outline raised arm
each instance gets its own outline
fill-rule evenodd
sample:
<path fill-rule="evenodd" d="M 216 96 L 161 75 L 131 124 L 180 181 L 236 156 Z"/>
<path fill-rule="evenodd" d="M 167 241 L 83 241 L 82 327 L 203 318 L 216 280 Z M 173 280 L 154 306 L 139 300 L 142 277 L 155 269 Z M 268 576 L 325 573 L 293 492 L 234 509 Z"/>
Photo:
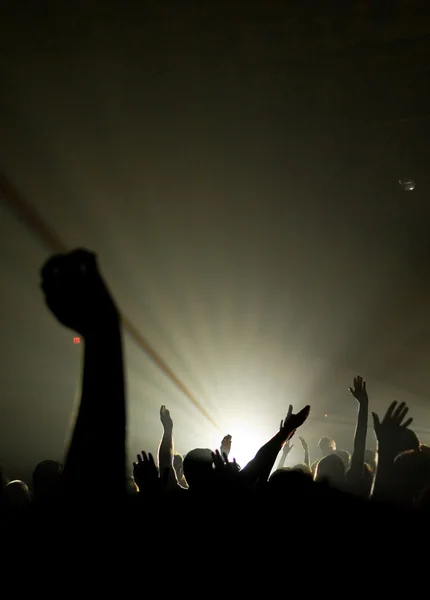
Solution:
<path fill-rule="evenodd" d="M 290 445 L 289 441 L 287 441 L 284 445 L 282 451 L 277 467 L 277 469 L 281 469 L 284 468 L 286 460 L 294 445 Z"/>
<path fill-rule="evenodd" d="M 352 395 L 358 402 L 358 414 L 354 440 L 354 444 L 350 468 L 348 472 L 348 483 L 353 489 L 357 489 L 360 485 L 363 474 L 364 460 L 366 443 L 368 419 L 368 408 L 369 404 L 366 383 L 361 376 L 354 377 L 353 386 L 348 389 Z"/>
<path fill-rule="evenodd" d="M 304 465 L 305 463 L 308 467 L 312 466 L 310 464 L 310 460 L 309 449 L 308 445 L 306 441 L 303 437 L 299 437 L 302 447 L 304 451 Z"/>
<path fill-rule="evenodd" d="M 265 482 L 268 478 L 275 462 L 278 454 L 282 447 L 294 434 L 295 430 L 303 424 L 309 416 L 310 410 L 310 406 L 306 406 L 297 414 L 292 414 L 292 406 L 290 405 L 286 419 L 281 422 L 280 428 L 273 438 L 260 448 L 255 457 L 239 474 L 246 479 L 249 484 L 254 484 L 259 480 Z"/>
<path fill-rule="evenodd" d="M 163 433 L 158 452 L 158 461 L 160 473 L 163 477 L 165 477 L 170 484 L 176 483 L 176 479 L 173 464 L 174 449 L 173 434 L 173 421 L 170 415 L 170 411 L 163 404 L 160 409 L 160 418 L 163 428 Z"/>
<path fill-rule="evenodd" d="M 404 402 L 397 405 L 397 402 L 392 402 L 387 411 L 382 421 L 381 421 L 376 413 L 372 413 L 375 433 L 377 440 L 378 458 L 375 476 L 372 491 L 372 498 L 379 500 L 391 500 L 391 495 L 393 483 L 393 477 L 394 461 L 400 445 L 400 441 L 405 429 L 412 423 L 413 419 L 409 418 L 404 422 L 409 409 Z"/>
<path fill-rule="evenodd" d="M 98 494 L 103 493 L 106 500 L 115 501 L 123 497 L 125 489 L 125 429 L 126 425 L 124 379 L 121 333 L 119 315 L 113 300 L 99 272 L 95 255 L 85 250 L 76 250 L 68 254 L 54 256 L 42 268 L 42 286 L 47 306 L 61 324 L 79 333 L 85 342 L 82 390 L 79 409 L 66 459 L 63 475 L 69 492 L 88 497 L 92 490 Z M 94 465 L 97 461 L 97 477 L 101 486 L 95 484 Z M 99 460 L 100 452 L 108 451 L 107 460 Z"/>

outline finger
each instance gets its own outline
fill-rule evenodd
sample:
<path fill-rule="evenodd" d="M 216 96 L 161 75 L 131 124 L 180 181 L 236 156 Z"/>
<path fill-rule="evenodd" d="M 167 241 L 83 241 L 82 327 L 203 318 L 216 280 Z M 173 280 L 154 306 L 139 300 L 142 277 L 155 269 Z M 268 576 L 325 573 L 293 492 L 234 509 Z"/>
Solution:
<path fill-rule="evenodd" d="M 355 397 L 356 397 L 356 393 L 354 388 L 350 387 L 348 388 L 350 393 Z"/>
<path fill-rule="evenodd" d="M 297 418 L 300 423 L 303 424 L 308 417 L 310 413 L 310 405 L 306 405 L 296 416 Z"/>
<path fill-rule="evenodd" d="M 392 418 L 397 421 L 398 421 L 400 416 L 403 412 L 406 406 L 406 404 L 405 402 L 401 402 L 393 413 Z"/>
<path fill-rule="evenodd" d="M 288 409 L 287 418 L 287 419 L 292 416 L 293 410 L 293 406 L 290 404 Z"/>
<path fill-rule="evenodd" d="M 401 425 L 404 419 L 409 411 L 409 407 L 405 406 L 402 411 L 398 414 L 397 421 L 398 424 Z"/>
<path fill-rule="evenodd" d="M 133 469 L 136 469 L 137 465 L 137 463 L 135 462 L 133 462 Z"/>
<path fill-rule="evenodd" d="M 220 457 L 219 452 L 215 451 L 217 452 L 212 452 L 212 459 L 214 464 L 216 468 L 218 468 L 222 465 L 219 464 L 223 462 L 221 461 Z"/>
<path fill-rule="evenodd" d="M 142 458 L 140 454 L 139 455 L 138 453 L 137 458 L 138 463 L 141 463 L 142 462 Z"/>
<path fill-rule="evenodd" d="M 153 455 L 150 453 L 149 452 L 148 457 L 149 462 L 150 462 L 155 465 L 155 463 Z"/>
<path fill-rule="evenodd" d="M 391 419 L 393 413 L 396 408 L 397 404 L 397 402 L 395 401 L 393 401 L 388 408 L 383 420 L 383 421 Z"/>
<path fill-rule="evenodd" d="M 374 427 L 375 432 L 376 431 L 379 429 L 380 425 L 380 423 L 378 415 L 375 413 L 373 412 L 371 413 L 372 415 Z"/>
<path fill-rule="evenodd" d="M 143 462 L 147 463 L 148 461 L 148 457 L 146 453 L 147 452 L 143 452 L 142 450 L 142 454 Z"/>
<path fill-rule="evenodd" d="M 407 420 L 402 426 L 404 429 L 408 428 L 413 421 L 413 418 L 412 417 L 408 419 Z"/>

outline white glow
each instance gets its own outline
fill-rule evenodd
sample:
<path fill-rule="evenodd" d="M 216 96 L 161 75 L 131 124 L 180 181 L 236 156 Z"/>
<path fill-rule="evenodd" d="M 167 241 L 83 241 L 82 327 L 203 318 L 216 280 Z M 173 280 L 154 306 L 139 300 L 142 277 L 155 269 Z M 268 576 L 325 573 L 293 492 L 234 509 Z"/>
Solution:
<path fill-rule="evenodd" d="M 399 179 L 399 184 L 402 186 L 405 191 L 413 191 L 415 188 L 415 181 L 411 179 L 401 179 L 400 181 Z"/>
<path fill-rule="evenodd" d="M 256 428 L 240 426 L 238 427 L 233 427 L 231 431 L 232 439 L 232 446 L 230 458 L 232 461 L 234 457 L 238 464 L 243 468 L 251 460 L 252 460 L 260 448 L 269 438 L 265 438 L 264 434 Z"/>

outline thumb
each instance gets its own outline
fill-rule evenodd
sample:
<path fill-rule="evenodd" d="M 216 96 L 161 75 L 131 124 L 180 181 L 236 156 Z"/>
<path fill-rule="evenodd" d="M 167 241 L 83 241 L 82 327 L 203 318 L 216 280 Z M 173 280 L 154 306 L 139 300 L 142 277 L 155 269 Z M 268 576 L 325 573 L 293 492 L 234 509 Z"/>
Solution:
<path fill-rule="evenodd" d="M 370 413 L 372 414 L 374 428 L 375 432 L 380 426 L 380 423 L 378 415 L 374 412 Z"/>

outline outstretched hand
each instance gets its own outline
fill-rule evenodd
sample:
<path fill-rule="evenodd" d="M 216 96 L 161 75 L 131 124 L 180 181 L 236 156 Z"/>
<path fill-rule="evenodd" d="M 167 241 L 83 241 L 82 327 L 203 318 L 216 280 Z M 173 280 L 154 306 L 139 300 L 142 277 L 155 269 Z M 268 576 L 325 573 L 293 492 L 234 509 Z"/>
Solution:
<path fill-rule="evenodd" d="M 236 462 L 236 459 L 233 459 L 233 462 L 230 462 L 226 453 L 221 453 L 217 450 L 212 453 L 212 457 L 214 465 L 215 470 L 218 476 L 232 477 L 239 472 L 239 468 Z"/>
<path fill-rule="evenodd" d="M 160 409 L 160 419 L 163 426 L 164 430 L 171 431 L 173 428 L 173 421 L 168 410 L 165 405 L 162 405 Z"/>
<path fill-rule="evenodd" d="M 303 437 L 299 436 L 299 439 L 301 443 L 302 447 L 305 452 L 307 452 L 309 449 L 308 445 L 306 441 Z"/>
<path fill-rule="evenodd" d="M 359 403 L 360 404 L 364 404 L 362 403 L 368 402 L 368 396 L 367 392 L 366 381 L 359 375 L 354 378 L 353 383 L 353 387 L 349 387 L 350 392 Z"/>
<path fill-rule="evenodd" d="M 102 331 L 108 323 L 117 322 L 119 317 L 117 309 L 104 281 L 99 272 L 95 253 L 82 249 L 78 249 L 66 254 L 59 254 L 50 258 L 41 269 L 42 287 L 47 305 L 58 321 L 65 326 L 78 332 L 85 337 L 92 332 Z"/>
<path fill-rule="evenodd" d="M 159 473 L 152 454 L 142 451 L 142 453 L 137 455 L 137 462 L 133 462 L 133 476 L 140 492 L 158 492 L 161 488 L 162 481 L 160 480 Z"/>
<path fill-rule="evenodd" d="M 409 410 L 409 409 L 405 402 L 401 402 L 397 407 L 397 401 L 393 401 L 389 407 L 382 421 L 381 421 L 376 413 L 372 412 L 375 433 L 379 445 L 385 448 L 395 446 L 398 442 L 404 431 L 412 422 L 414 418 L 408 418 L 405 422 L 404 420 Z"/>
<path fill-rule="evenodd" d="M 310 408 L 309 404 L 296 414 L 293 414 L 293 408 L 290 404 L 285 420 L 281 420 L 280 427 L 280 432 L 287 442 L 292 437 L 297 429 L 298 428 L 303 425 L 303 424 L 307 419 L 310 413 Z"/>
<path fill-rule="evenodd" d="M 222 439 L 220 449 L 221 455 L 225 455 L 224 454 L 228 457 L 231 451 L 232 440 L 232 436 L 231 435 L 227 435 Z"/>

